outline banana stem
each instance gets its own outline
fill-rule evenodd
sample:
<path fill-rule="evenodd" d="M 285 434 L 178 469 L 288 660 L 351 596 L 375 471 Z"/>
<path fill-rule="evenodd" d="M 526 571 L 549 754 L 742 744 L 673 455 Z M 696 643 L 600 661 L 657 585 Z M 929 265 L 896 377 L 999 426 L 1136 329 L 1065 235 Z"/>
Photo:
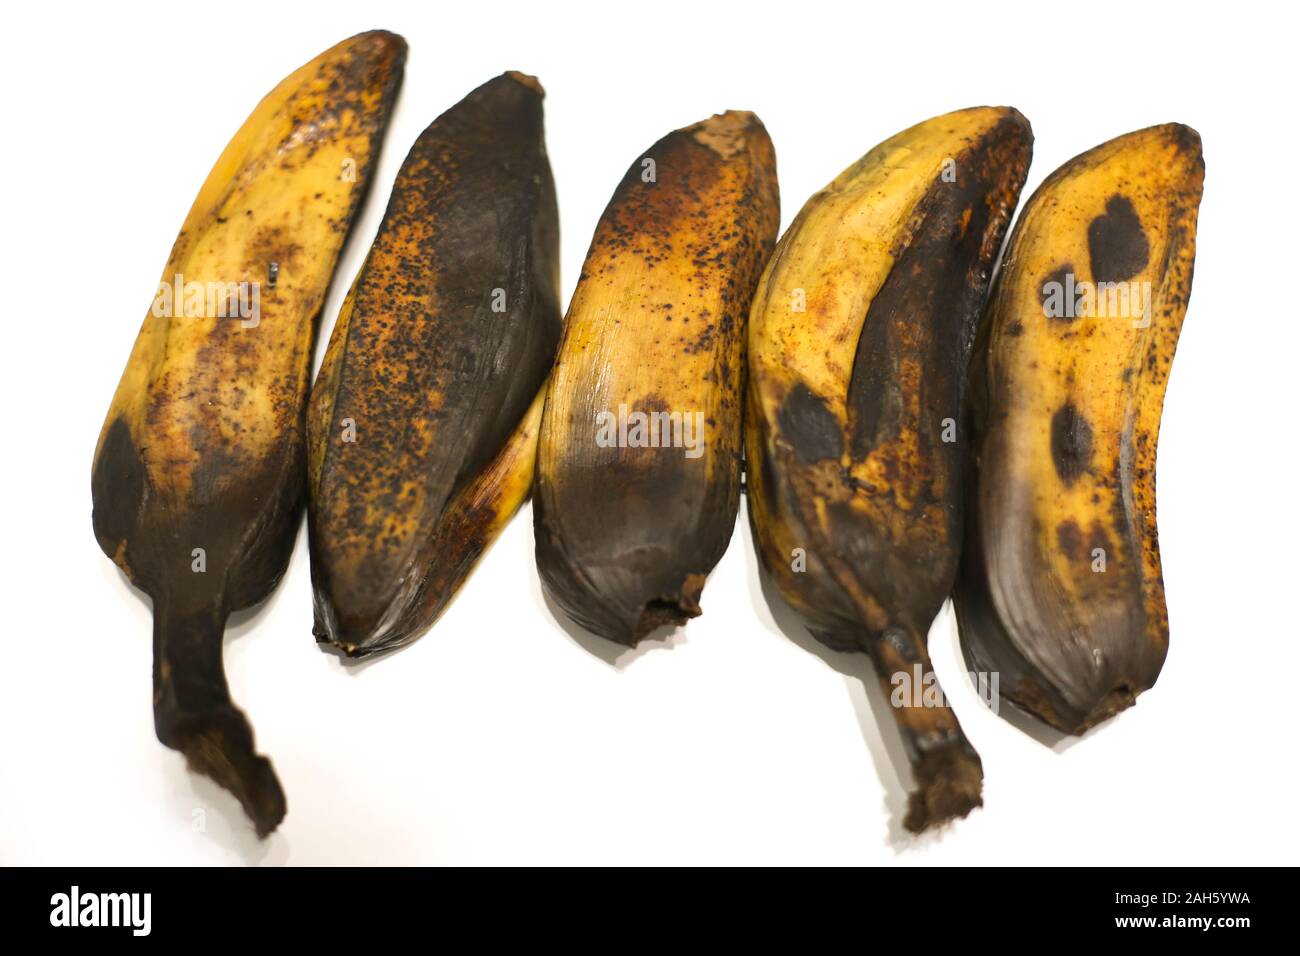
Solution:
<path fill-rule="evenodd" d="M 205 604 L 177 607 L 165 599 L 154 602 L 154 710 L 156 734 L 163 744 L 184 754 L 191 770 L 205 774 L 235 796 L 254 823 L 259 837 L 265 837 L 279 824 L 285 813 L 285 798 L 270 762 L 255 752 L 251 725 L 230 699 L 223 666 L 223 642 L 226 613 L 224 609 Z"/>
<path fill-rule="evenodd" d="M 908 628 L 890 627 L 879 633 L 868 635 L 867 648 L 873 662 L 882 691 L 889 702 L 912 769 L 915 784 L 903 824 L 913 834 L 955 818 L 965 817 L 971 810 L 982 805 L 982 762 L 965 736 L 934 674 L 923 636 Z"/>

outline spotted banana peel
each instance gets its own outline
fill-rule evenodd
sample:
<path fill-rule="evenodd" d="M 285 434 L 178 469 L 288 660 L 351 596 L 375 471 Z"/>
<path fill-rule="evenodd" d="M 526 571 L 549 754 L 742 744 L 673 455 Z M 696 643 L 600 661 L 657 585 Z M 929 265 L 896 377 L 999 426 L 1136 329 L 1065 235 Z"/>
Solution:
<path fill-rule="evenodd" d="M 752 113 L 731 111 L 667 135 L 630 166 L 599 222 L 570 308 L 541 424 L 534 503 L 537 561 L 545 590 L 562 610 L 589 631 L 630 646 L 661 626 L 683 623 L 700 612 L 699 600 L 706 576 L 723 554 L 734 529 L 740 489 L 744 332 L 751 295 L 780 225 L 774 151 L 765 129 Z"/>
<path fill-rule="evenodd" d="M 400 172 L 376 239 L 341 311 L 311 398 L 309 417 L 309 521 L 317 639 L 358 657 L 397 647 L 427 630 L 530 491 L 545 382 L 560 334 L 557 205 L 543 134 L 542 88 L 533 77 L 509 72 L 479 87 L 432 123 L 414 144 Z"/>
<path fill-rule="evenodd" d="M 1000 672 L 1000 696 L 1060 730 L 1077 735 L 1129 706 L 1157 679 L 1168 648 L 1168 628 L 1155 513 L 1156 448 L 1165 389 L 1190 294 L 1204 166 L 1199 135 L 1186 126 L 1170 123 L 1121 136 L 1077 157 L 1054 172 L 1032 196 L 1017 222 L 980 337 L 971 383 L 972 447 L 966 541 L 954 599 L 964 653 L 971 669 Z"/>
<path fill-rule="evenodd" d="M 231 701 L 222 664 L 223 629 L 229 613 L 264 599 L 284 573 L 300 518 L 306 469 L 304 418 L 316 325 L 338 258 L 370 176 L 400 83 L 407 45 L 395 34 L 375 30 L 339 43 L 292 74 L 263 99 L 228 145 L 204 183 L 183 225 L 110 407 L 96 450 L 92 478 L 94 532 L 102 548 L 154 604 L 154 717 L 159 741 L 184 753 L 190 768 L 211 777 L 237 797 L 262 837 L 274 829 L 286 812 L 283 793 L 269 761 L 256 753 L 251 725 Z"/>
<path fill-rule="evenodd" d="M 927 631 L 953 584 L 960 540 L 961 411 L 967 363 L 995 259 L 1026 176 L 1033 142 L 1028 122 L 1013 108 L 974 108 L 930 119 L 881 143 L 807 202 L 781 240 L 759 285 L 750 318 L 747 440 L 749 514 L 762 567 L 816 637 L 832 649 L 868 653 L 898 726 L 916 779 L 904 825 L 914 831 L 968 812 L 981 803 L 982 767 L 950 708 L 920 690 L 936 686 L 926 645 Z"/>

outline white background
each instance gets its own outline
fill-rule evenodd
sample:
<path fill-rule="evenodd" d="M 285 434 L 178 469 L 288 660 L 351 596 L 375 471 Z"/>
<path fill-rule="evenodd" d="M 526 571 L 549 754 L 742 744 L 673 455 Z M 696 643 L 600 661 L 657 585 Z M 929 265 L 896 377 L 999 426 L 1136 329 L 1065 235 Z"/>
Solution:
<path fill-rule="evenodd" d="M 1238 3 L 1219 15 L 1191 4 L 864 4 L 617 4 L 317 2 L 301 6 L 217 1 L 131 11 L 111 5 L 7 7 L 3 165 L 4 363 L 4 653 L 0 663 L 0 863 L 616 863 L 1059 864 L 1296 862 L 1297 836 L 1296 414 L 1296 25 L 1289 10 Z M 560 197 L 566 303 L 597 218 L 624 169 L 663 133 L 730 107 L 757 111 L 776 144 L 786 226 L 805 198 L 882 138 L 934 114 L 983 103 L 1016 105 L 1035 126 L 1035 157 L 1025 195 L 1064 160 L 1110 137 L 1162 121 L 1185 121 L 1203 134 L 1207 171 L 1194 290 L 1169 387 L 1159 452 L 1159 523 L 1173 642 L 1160 683 L 1125 714 L 1073 744 L 1049 746 L 983 707 L 965 676 L 948 608 L 930 634 L 936 670 L 986 768 L 985 808 L 940 833 L 910 839 L 898 824 L 904 797 L 889 718 L 863 691 L 863 661 L 822 653 L 761 595 L 746 521 L 706 587 L 702 616 L 669 641 L 630 654 L 560 624 L 544 604 L 533 560 L 531 513 L 516 518 L 440 622 L 416 646 L 367 666 L 349 666 L 315 648 L 303 536 L 285 580 L 267 604 L 229 628 L 226 651 L 230 684 L 287 791 L 289 814 L 276 835 L 259 843 L 233 801 L 154 740 L 150 714 L 150 608 L 98 550 L 91 531 L 90 460 L 104 414 L 177 229 L 217 154 L 261 96 L 301 63 L 352 33 L 379 26 L 404 34 L 411 46 L 405 84 L 370 202 L 358 224 L 327 307 L 317 358 L 376 227 L 397 169 L 418 132 L 472 88 L 508 68 L 537 74 L 545 85 L 548 144 Z"/>

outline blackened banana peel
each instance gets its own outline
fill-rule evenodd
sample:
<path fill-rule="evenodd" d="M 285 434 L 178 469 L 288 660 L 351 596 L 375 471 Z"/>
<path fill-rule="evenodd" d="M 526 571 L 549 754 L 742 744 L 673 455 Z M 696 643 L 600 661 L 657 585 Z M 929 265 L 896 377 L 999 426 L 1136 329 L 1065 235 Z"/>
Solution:
<path fill-rule="evenodd" d="M 706 577 L 727 547 L 735 525 L 740 490 L 745 323 L 753 291 L 780 225 L 774 150 L 763 125 L 752 113 L 731 111 L 669 134 L 631 165 L 600 219 L 572 300 L 542 422 L 534 503 L 537 562 L 545 590 L 566 614 L 593 633 L 631 647 L 660 626 L 680 624 L 700 613 L 699 599 Z"/>
<path fill-rule="evenodd" d="M 926 643 L 929 626 L 950 591 L 957 565 L 961 533 L 962 405 L 968 360 L 995 259 L 1028 170 L 1033 139 L 1028 122 L 1013 109 L 975 108 L 927 120 L 879 145 L 808 201 L 781 240 L 759 285 L 750 318 L 747 441 L 750 516 L 762 566 L 814 635 L 830 648 L 869 653 L 884 696 L 890 699 L 896 679 L 933 681 Z M 950 708 L 915 703 L 919 695 L 905 694 L 893 711 L 916 779 L 904 825 L 915 832 L 981 805 L 982 767 Z"/>
<path fill-rule="evenodd" d="M 230 698 L 222 663 L 223 631 L 228 614 L 264 599 L 284 573 L 300 518 L 305 476 L 304 415 L 316 325 L 344 241 L 370 177 L 402 76 L 407 44 L 395 34 L 378 31 L 359 35 L 333 47 L 288 77 L 261 102 L 222 153 L 189 212 L 164 271 L 156 304 L 144 321 L 99 438 L 93 468 L 94 530 L 100 546 L 154 602 L 154 717 L 158 738 L 237 797 L 262 837 L 273 831 L 285 814 L 284 795 L 268 760 L 255 752 L 252 728 Z M 185 291 L 168 304 L 162 288 L 201 289 L 194 301 Z"/>
<path fill-rule="evenodd" d="M 316 636 L 356 658 L 404 645 L 429 627 L 530 492 L 544 388 L 560 335 L 558 213 L 543 131 L 543 89 L 533 77 L 508 72 L 479 87 L 427 127 L 401 168 L 380 230 L 338 318 L 311 399 L 309 418 L 310 537 Z"/>

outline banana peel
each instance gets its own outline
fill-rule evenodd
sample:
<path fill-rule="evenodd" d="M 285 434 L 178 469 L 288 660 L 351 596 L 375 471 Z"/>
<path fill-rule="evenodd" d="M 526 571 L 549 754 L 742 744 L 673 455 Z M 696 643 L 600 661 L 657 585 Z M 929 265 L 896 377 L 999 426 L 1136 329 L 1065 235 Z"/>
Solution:
<path fill-rule="evenodd" d="M 731 111 L 668 134 L 630 166 L 600 220 L 572 300 L 542 420 L 533 508 L 537 561 L 544 589 L 565 614 L 595 634 L 631 647 L 658 628 L 679 624 L 699 614 L 704 581 L 729 544 L 738 508 L 741 479 L 744 339 L 749 302 L 780 225 L 774 151 L 765 129 L 753 113 Z"/>
<path fill-rule="evenodd" d="M 401 168 L 380 230 L 338 318 L 312 395 L 309 413 L 309 531 L 317 640 L 360 658 L 407 644 L 429 628 L 530 491 L 544 388 L 560 335 L 558 217 L 554 184 L 545 148 L 541 85 L 531 76 L 511 71 L 480 86 L 438 118 L 419 137 Z"/>
<path fill-rule="evenodd" d="M 1033 141 L 1028 122 L 1012 108 L 976 108 L 936 117 L 898 134 L 872 150 L 807 202 L 781 240 L 759 284 L 750 319 L 746 453 L 750 520 L 762 569 L 819 641 L 835 650 L 869 654 L 882 692 L 889 700 L 917 783 L 903 824 L 914 832 L 968 812 L 981 803 L 982 765 L 948 705 L 930 706 L 928 694 L 894 692 L 909 681 L 937 686 L 926 647 L 927 630 L 951 589 L 958 562 L 961 530 L 962 406 L 967 364 L 997 253 L 1027 173 Z"/>
<path fill-rule="evenodd" d="M 1121 136 L 1075 158 L 1049 176 L 1026 204 L 1013 232 L 973 362 L 966 541 L 954 597 L 963 651 L 971 669 L 1000 672 L 1000 697 L 1064 733 L 1079 734 L 1125 709 L 1156 681 L 1168 649 L 1169 631 L 1155 514 L 1156 451 L 1163 398 L 1191 290 L 1198 209 L 1205 177 L 1200 137 L 1186 125 L 1166 124 Z"/>
<path fill-rule="evenodd" d="M 260 103 L 217 160 L 184 222 L 113 399 L 96 448 L 92 472 L 93 526 L 100 548 L 154 601 L 154 718 L 158 740 L 184 754 L 191 769 L 208 776 L 235 795 L 262 837 L 273 831 L 285 814 L 284 794 L 268 759 L 256 753 L 251 725 L 231 701 L 222 663 L 223 630 L 229 613 L 262 601 L 285 571 L 301 513 L 305 481 L 305 410 L 316 325 L 346 236 L 368 184 L 400 84 L 407 44 L 395 34 L 375 30 L 341 42 L 290 75 Z"/>

